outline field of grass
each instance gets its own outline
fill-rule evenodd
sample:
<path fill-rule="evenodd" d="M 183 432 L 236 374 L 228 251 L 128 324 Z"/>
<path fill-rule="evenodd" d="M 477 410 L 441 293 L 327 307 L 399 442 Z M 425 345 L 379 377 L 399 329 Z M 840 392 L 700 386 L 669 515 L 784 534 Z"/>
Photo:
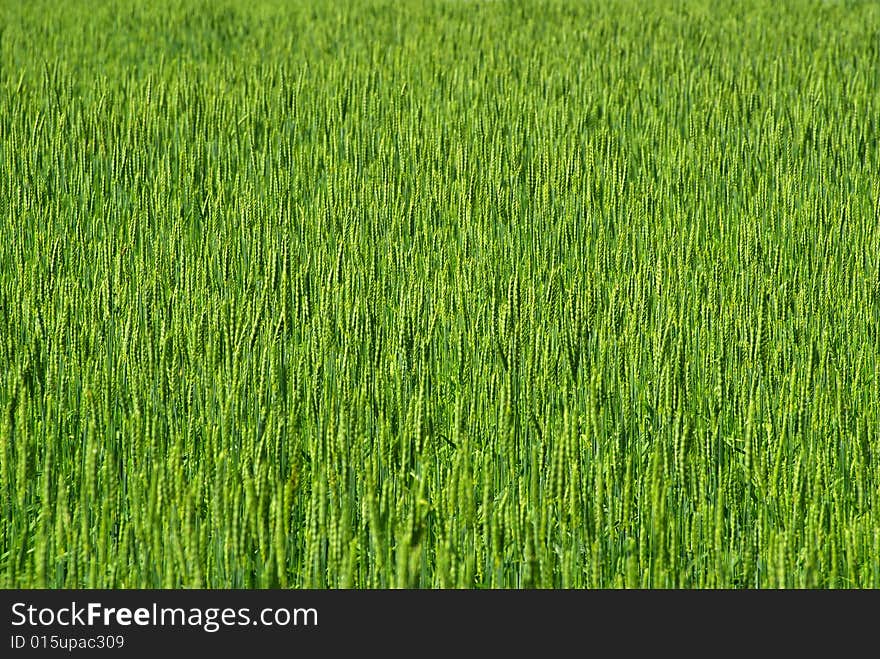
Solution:
<path fill-rule="evenodd" d="M 0 3 L 0 587 L 613 587 L 880 587 L 880 6 L 877 2 L 781 1 L 500 1 L 212 2 L 189 0 Z"/>

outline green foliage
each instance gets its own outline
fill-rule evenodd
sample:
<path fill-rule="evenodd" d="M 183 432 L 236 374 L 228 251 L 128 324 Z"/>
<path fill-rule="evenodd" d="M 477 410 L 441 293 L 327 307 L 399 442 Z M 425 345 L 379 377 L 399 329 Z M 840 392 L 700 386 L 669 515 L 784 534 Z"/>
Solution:
<path fill-rule="evenodd" d="M 0 4 L 0 587 L 880 587 L 880 6 L 871 2 L 487 2 L 225 2 L 122 1 Z"/>

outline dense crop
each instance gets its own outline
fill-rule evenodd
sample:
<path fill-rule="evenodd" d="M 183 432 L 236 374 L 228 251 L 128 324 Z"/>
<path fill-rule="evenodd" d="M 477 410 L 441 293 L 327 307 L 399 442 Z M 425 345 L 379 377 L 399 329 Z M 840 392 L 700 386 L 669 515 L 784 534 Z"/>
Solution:
<path fill-rule="evenodd" d="M 880 587 L 880 6 L 870 2 L 459 2 L 119 2 L 2 3 L 0 30 L 0 587 L 624 587 Z"/>

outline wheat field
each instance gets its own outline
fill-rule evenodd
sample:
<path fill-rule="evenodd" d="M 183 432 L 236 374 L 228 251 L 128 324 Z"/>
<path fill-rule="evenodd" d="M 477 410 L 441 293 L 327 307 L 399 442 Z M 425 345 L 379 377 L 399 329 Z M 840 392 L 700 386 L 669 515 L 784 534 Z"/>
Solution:
<path fill-rule="evenodd" d="M 20 3 L 2 0 L 0 18 L 0 586 L 7 588 L 880 588 L 880 5 L 874 2 L 709 1 L 274 1 L 124 0 Z"/>

